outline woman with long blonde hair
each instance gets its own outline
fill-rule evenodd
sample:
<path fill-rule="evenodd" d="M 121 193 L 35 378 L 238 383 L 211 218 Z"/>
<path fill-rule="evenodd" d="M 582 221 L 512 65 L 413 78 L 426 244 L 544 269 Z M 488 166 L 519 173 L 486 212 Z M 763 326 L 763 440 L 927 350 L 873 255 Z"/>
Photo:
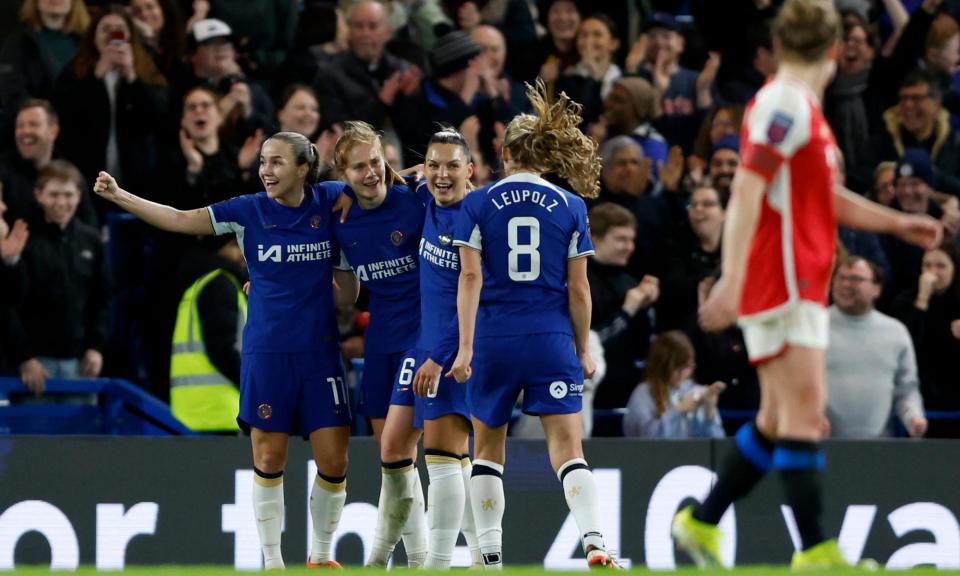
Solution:
<path fill-rule="evenodd" d="M 460 382 L 467 382 L 467 398 L 473 423 L 475 455 L 470 494 L 483 563 L 488 570 L 502 567 L 503 475 L 507 427 L 516 398 L 523 392 L 523 411 L 540 416 L 547 440 L 549 457 L 577 523 L 587 561 L 592 568 L 616 566 L 606 549 L 600 526 L 597 484 L 583 457 L 580 416 L 584 378 L 589 378 L 596 369 L 588 347 L 591 307 L 586 258 L 593 254 L 584 199 L 543 179 L 545 173 L 555 173 L 569 181 L 580 196 L 591 198 L 597 196 L 600 166 L 595 143 L 578 131 L 581 107 L 563 94 L 553 100 L 541 80 L 527 92 L 536 115 L 517 115 L 507 127 L 502 152 L 505 179 L 467 195 L 457 221 L 453 244 L 459 247 L 460 273 L 458 292 L 459 350 L 450 373 Z"/>

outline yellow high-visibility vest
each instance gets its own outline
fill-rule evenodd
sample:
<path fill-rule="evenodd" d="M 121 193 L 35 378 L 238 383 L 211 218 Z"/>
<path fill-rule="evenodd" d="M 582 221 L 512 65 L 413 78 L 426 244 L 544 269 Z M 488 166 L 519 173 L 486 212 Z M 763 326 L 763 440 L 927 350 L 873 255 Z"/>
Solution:
<path fill-rule="evenodd" d="M 247 317 L 247 303 L 238 280 L 231 274 L 220 268 L 201 277 L 187 289 L 180 302 L 173 336 L 170 372 L 170 400 L 173 414 L 190 429 L 198 431 L 225 431 L 238 430 L 236 419 L 239 409 L 239 383 L 233 383 L 211 363 L 205 349 L 203 330 L 198 312 L 197 301 L 204 288 L 213 280 L 222 274 L 236 287 L 238 311 L 240 315 L 238 327 L 241 332 Z"/>

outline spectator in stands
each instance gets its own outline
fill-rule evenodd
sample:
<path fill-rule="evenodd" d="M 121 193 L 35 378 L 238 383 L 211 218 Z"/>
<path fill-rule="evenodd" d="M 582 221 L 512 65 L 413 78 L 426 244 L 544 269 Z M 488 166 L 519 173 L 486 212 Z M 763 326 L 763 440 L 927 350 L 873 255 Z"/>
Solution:
<path fill-rule="evenodd" d="M 701 126 L 693 147 L 693 153 L 687 160 L 688 170 L 703 173 L 714 148 L 719 143 L 721 138 L 731 134 L 739 136 L 744 111 L 744 107 L 740 105 L 720 105 L 708 112 Z"/>
<path fill-rule="evenodd" d="M 25 331 L 29 359 L 20 365 L 20 374 L 25 384 L 36 393 L 43 393 L 47 377 L 60 378 L 95 377 L 100 375 L 103 365 L 103 351 L 110 335 L 111 281 L 100 231 L 74 219 L 84 180 L 78 169 L 66 161 L 54 160 L 41 170 L 37 180 L 37 197 L 41 207 L 29 220 L 30 236 L 18 265 L 22 302 L 16 312 Z"/>
<path fill-rule="evenodd" d="M 623 78 L 616 82 L 604 102 L 604 111 L 601 122 L 590 127 L 590 133 L 598 142 L 602 142 L 608 136 L 627 135 L 633 138 L 642 147 L 643 155 L 652 165 L 654 177 L 659 174 L 659 163 L 668 161 L 668 143 L 652 124 L 660 115 L 660 105 L 653 87 L 643 78 Z"/>
<path fill-rule="evenodd" d="M 893 312 L 909 329 L 917 355 L 917 361 L 923 399 L 927 410 L 960 410 L 960 388 L 957 384 L 956 361 L 960 354 L 960 281 L 956 272 L 960 260 L 955 246 L 947 242 L 940 248 L 925 252 L 922 259 L 922 269 L 914 289 L 902 293 L 893 304 Z M 960 437 L 960 425 L 955 421 L 932 421 L 928 436 L 935 437 Z"/>
<path fill-rule="evenodd" d="M 164 125 L 167 93 L 166 79 L 160 74 L 144 47 L 139 34 L 125 8 L 118 5 L 111 5 L 98 14 L 82 41 L 75 57 L 56 81 L 54 104 L 60 115 L 62 152 L 88 177 L 105 168 L 113 172 L 119 170 L 131 181 L 150 186 L 155 173 L 157 152 L 157 135 Z"/>
<path fill-rule="evenodd" d="M 36 205 L 35 186 L 38 172 L 57 156 L 55 143 L 59 134 L 59 124 L 58 115 L 49 101 L 31 98 L 24 101 L 16 115 L 15 134 L 15 149 L 0 157 L 0 183 L 4 188 L 8 222 L 21 218 L 26 218 Z M 81 203 L 78 209 L 78 217 L 87 224 L 97 226 L 97 217 L 89 194 L 83 186 Z"/>
<path fill-rule="evenodd" d="M 483 55 L 488 61 L 488 66 L 483 69 L 484 74 L 480 75 L 480 79 L 482 86 L 481 92 L 485 94 L 487 98 L 500 98 L 512 108 L 516 113 L 528 111 L 530 107 L 523 84 L 516 81 L 505 71 L 505 65 L 508 55 L 506 42 L 504 36 L 497 28 L 484 23 L 473 28 L 470 33 L 473 40 L 483 48 Z"/>
<path fill-rule="evenodd" d="M 211 15 L 228 23 L 235 34 L 238 60 L 251 77 L 269 89 L 274 75 L 293 47 L 299 2 L 295 3 L 288 0 L 246 0 L 240 3 L 230 0 L 211 0 Z"/>
<path fill-rule="evenodd" d="M 637 41 L 646 47 L 644 60 L 634 69 L 628 69 L 627 73 L 637 73 L 649 79 L 660 99 L 663 115 L 659 120 L 657 126 L 671 144 L 679 145 L 689 154 L 704 112 L 713 106 L 712 85 L 720 64 L 720 56 L 716 53 L 711 54 L 700 73 L 683 67 L 678 63 L 685 49 L 685 41 L 674 16 L 664 12 L 656 12 L 643 22 L 644 37 Z"/>
<path fill-rule="evenodd" d="M 691 196 L 687 212 L 687 225 L 678 227 L 671 236 L 664 265 L 663 294 L 657 307 L 657 330 L 682 329 L 695 324 L 698 305 L 698 285 L 703 279 L 715 274 L 720 269 L 721 241 L 728 192 L 714 187 L 707 177 L 697 185 Z"/>
<path fill-rule="evenodd" d="M 174 152 L 175 160 L 170 161 L 168 193 L 178 196 L 161 199 L 164 203 L 168 203 L 180 209 L 188 209 L 202 207 L 233 197 L 240 191 L 253 191 L 260 186 L 252 174 L 252 169 L 258 157 L 262 134 L 248 138 L 244 147 L 238 150 L 231 143 L 221 140 L 220 131 L 223 121 L 217 94 L 207 88 L 197 87 L 187 93 L 184 102 L 179 141 L 179 150 Z"/>
<path fill-rule="evenodd" d="M 713 147 L 708 165 L 707 174 L 717 188 L 729 192 L 732 181 L 741 160 L 739 148 L 740 144 L 739 135 L 728 134 L 721 137 Z"/>
<path fill-rule="evenodd" d="M 42 0 L 24 0 L 21 10 L 22 29 L 8 38 L 0 51 L 0 111 L 4 120 L 0 125 L 4 138 L 22 101 L 28 98 L 48 98 L 52 97 L 55 79 L 73 58 L 90 23 L 90 17 L 83 0 L 66 0 L 59 2 L 49 2 Z"/>
<path fill-rule="evenodd" d="M 648 357 L 646 382 L 639 384 L 631 394 L 623 424 L 625 436 L 664 439 L 719 438 L 725 436 L 717 405 L 720 394 L 725 388 L 725 384 L 719 381 L 707 386 L 698 385 L 691 380 L 696 364 L 694 349 L 686 335 L 678 331 L 668 331 L 658 335 L 651 345 Z"/>
<path fill-rule="evenodd" d="M 637 219 L 626 209 L 614 203 L 601 203 L 590 210 L 591 234 L 596 253 L 588 262 L 588 278 L 591 288 L 592 311 L 591 329 L 598 333 L 607 365 L 607 373 L 597 391 L 593 406 L 600 408 L 619 408 L 625 406 L 631 390 L 642 374 L 636 363 L 643 358 L 651 333 L 651 328 L 648 310 L 658 299 L 660 293 L 658 278 L 647 275 L 639 282 L 627 272 L 626 265 L 633 251 Z"/>
<path fill-rule="evenodd" d="M 831 426 L 830 436 L 836 438 L 867 438 L 892 435 L 891 418 L 895 413 L 911 437 L 923 437 L 927 428 L 919 386 L 914 348 L 908 330 L 900 321 L 875 310 L 874 305 L 882 291 L 883 279 L 880 267 L 862 258 L 854 256 L 842 260 L 837 267 L 832 286 L 833 305 L 830 309 L 830 346 L 827 353 L 828 418 Z"/>
<path fill-rule="evenodd" d="M 488 109 L 498 104 L 502 113 L 509 113 L 501 97 L 481 103 L 489 110 L 485 113 L 478 113 L 474 106 L 481 89 L 480 75 L 488 74 L 489 60 L 481 56 L 483 48 L 473 40 L 467 32 L 455 31 L 443 36 L 438 40 L 430 54 L 432 74 L 421 82 L 418 90 L 396 104 L 393 114 L 393 122 L 404 148 L 405 161 L 406 165 L 415 165 L 421 161 L 430 137 L 435 133 L 437 124 L 459 127 L 470 117 L 477 113 L 492 121 L 495 112 Z M 509 121 L 509 117 L 499 119 Z"/>
<path fill-rule="evenodd" d="M 597 120 L 603 110 L 603 103 L 610 93 L 614 85 L 623 76 L 622 69 L 613 61 L 620 45 L 617 26 L 610 17 L 602 13 L 596 13 L 582 20 L 578 29 L 576 42 L 580 59 L 576 64 L 565 69 L 562 75 L 556 80 L 556 90 L 565 92 L 583 106 L 582 118 L 585 126 Z"/>
<path fill-rule="evenodd" d="M 312 88 L 304 84 L 294 83 L 285 88 L 277 106 L 277 120 L 279 131 L 288 131 L 302 134 L 312 141 L 316 147 L 320 158 L 321 178 L 332 169 L 333 149 L 342 132 L 340 125 L 336 124 L 325 130 L 320 130 L 321 122 L 321 116 L 319 104 L 315 93 Z"/>
<path fill-rule="evenodd" d="M 170 378 L 170 403 L 173 414 L 192 430 L 214 432 L 239 430 L 236 419 L 239 408 L 241 334 L 246 320 L 246 297 L 241 288 L 246 279 L 244 256 L 235 240 L 229 237 L 226 241 L 213 241 L 222 245 L 216 253 L 204 253 L 188 260 L 181 266 L 180 274 L 189 284 L 180 301 L 173 337 Z"/>
<path fill-rule="evenodd" d="M 421 78 L 420 69 L 388 52 L 385 47 L 392 34 L 385 5 L 371 0 L 363 0 L 350 7 L 347 14 L 349 51 L 334 56 L 327 62 L 319 63 L 317 74 L 313 83 L 328 123 L 342 123 L 348 120 L 360 120 L 368 123 L 379 129 L 384 127 L 388 114 L 396 102 L 416 90 Z"/>
<path fill-rule="evenodd" d="M 873 175 L 873 179 L 872 194 L 867 194 L 870 199 L 889 207 L 893 201 L 895 196 L 896 162 L 890 161 L 885 161 L 878 164 L 875 169 Z"/>
<path fill-rule="evenodd" d="M 930 72 L 919 69 L 907 76 L 901 85 L 899 95 L 899 104 L 887 110 L 883 116 L 885 129 L 881 137 L 881 158 L 885 160 L 895 160 L 901 157 L 907 148 L 916 147 L 925 149 L 933 159 L 940 177 L 940 190 L 960 197 L 960 141 L 951 125 L 948 112 L 941 107 L 942 92 L 937 80 Z"/>
<path fill-rule="evenodd" d="M 547 84 L 555 82 L 566 69 L 576 64 L 580 59 L 577 47 L 577 34 L 581 20 L 581 11 L 577 0 L 548 0 L 542 3 L 540 10 L 547 32 L 541 40 L 537 49 L 539 72 L 535 70 L 523 79 L 531 82 L 538 73 Z"/>
<path fill-rule="evenodd" d="M 186 64 L 187 43 L 186 36 L 187 26 L 184 22 L 179 8 L 174 0 L 131 0 L 130 7 L 134 21 L 141 33 L 145 44 L 159 71 L 170 80 L 180 77 Z"/>
<path fill-rule="evenodd" d="M 272 125 L 273 103 L 266 91 L 258 84 L 248 79 L 240 65 L 234 44 L 235 38 L 231 27 L 219 19 L 208 18 L 198 21 L 193 25 L 189 39 L 192 52 L 190 56 L 192 67 L 188 74 L 178 79 L 174 97 L 171 102 L 172 108 L 177 113 L 187 91 L 197 86 L 204 86 L 213 90 L 220 96 L 219 105 L 224 119 L 223 136 L 238 147 L 258 129 L 265 130 Z"/>
<path fill-rule="evenodd" d="M 670 194 L 652 195 L 650 177 L 650 160 L 645 157 L 640 145 L 630 137 L 622 136 L 607 141 L 601 149 L 603 168 L 601 175 L 601 188 L 600 201 L 614 202 L 630 210 L 637 221 L 636 247 L 628 265 L 629 272 L 638 278 L 646 274 L 658 275 L 662 256 L 661 250 L 665 241 L 667 232 L 673 220 L 669 201 L 674 200 L 680 195 Z"/>
<path fill-rule="evenodd" d="M 944 222 L 945 236 L 951 236 L 950 229 L 954 227 L 955 209 L 946 210 L 934 199 L 935 191 L 939 181 L 939 175 L 932 164 L 929 154 L 924 149 L 912 148 L 905 151 L 896 168 L 895 198 L 891 206 L 904 212 L 915 214 L 927 214 Z M 923 250 L 891 236 L 882 236 L 881 241 L 893 273 L 891 284 L 891 296 L 895 296 L 901 292 L 913 288 L 920 271 Z"/>

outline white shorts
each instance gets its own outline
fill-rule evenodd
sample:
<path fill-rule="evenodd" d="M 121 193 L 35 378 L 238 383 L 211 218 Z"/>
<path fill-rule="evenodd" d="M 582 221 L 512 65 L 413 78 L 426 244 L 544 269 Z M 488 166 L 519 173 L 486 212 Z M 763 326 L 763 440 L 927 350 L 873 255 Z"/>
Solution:
<path fill-rule="evenodd" d="M 742 330 L 749 358 L 753 365 L 761 364 L 778 356 L 789 346 L 795 346 L 825 350 L 828 344 L 829 330 L 829 314 L 826 308 L 814 302 L 800 301 L 794 306 L 774 316 L 756 317 L 741 319 L 739 323 Z"/>

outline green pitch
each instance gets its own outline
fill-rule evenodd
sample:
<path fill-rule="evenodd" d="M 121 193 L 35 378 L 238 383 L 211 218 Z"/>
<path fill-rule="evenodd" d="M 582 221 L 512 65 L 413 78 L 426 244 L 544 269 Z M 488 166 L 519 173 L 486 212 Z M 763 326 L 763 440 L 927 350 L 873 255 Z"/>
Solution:
<path fill-rule="evenodd" d="M 209 566 L 155 566 L 151 567 L 130 567 L 120 572 L 112 572 L 104 574 L 136 574 L 146 576 L 221 576 L 243 574 L 255 574 L 251 572 L 237 572 L 229 568 Z M 771 576 L 793 574 L 785 567 L 775 566 L 754 566 L 752 567 L 739 567 L 730 571 L 716 572 L 727 576 Z M 350 567 L 341 572 L 309 570 L 304 567 L 288 567 L 284 574 L 303 575 L 314 575 L 322 573 L 349 575 L 354 574 L 368 576 L 380 572 L 379 570 Z M 509 567 L 499 574 L 503 576 L 532 576 L 545 573 L 544 569 L 534 566 Z M 893 575 L 902 576 L 922 575 L 933 576 L 952 574 L 959 575 L 960 571 L 938 571 L 934 569 L 926 568 L 889 572 Z M 870 574 L 861 570 L 846 569 L 814 572 L 815 576 L 841 576 Z M 52 574 L 70 574 L 63 572 L 51 573 L 48 569 L 30 568 L 20 568 L 10 572 L 0 572 L 0 574 L 20 574 L 29 575 Z M 625 574 L 664 575 L 672 572 L 632 569 Z M 72 574 L 86 575 L 100 574 L 92 567 L 82 567 Z M 672 573 L 692 576 L 703 573 L 691 568 L 684 568 Z M 455 569 L 451 572 L 465 574 L 467 570 Z M 417 571 L 416 573 L 443 574 L 438 572 Z M 559 576 L 570 572 L 552 572 Z M 400 569 L 393 572 L 405 573 L 406 569 Z"/>

